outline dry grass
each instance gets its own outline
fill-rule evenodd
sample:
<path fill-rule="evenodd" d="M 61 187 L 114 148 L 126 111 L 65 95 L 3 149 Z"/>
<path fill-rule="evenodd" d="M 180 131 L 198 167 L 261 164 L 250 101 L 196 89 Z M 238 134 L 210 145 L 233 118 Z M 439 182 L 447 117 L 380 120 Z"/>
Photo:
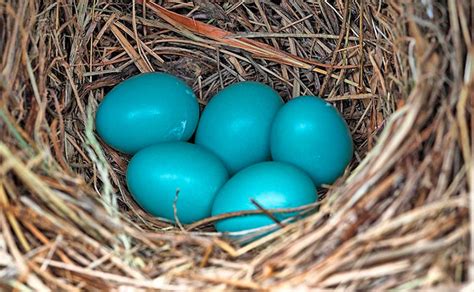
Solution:
<path fill-rule="evenodd" d="M 222 289 L 335 288 L 355 290 L 378 289 L 467 288 L 474 279 L 474 213 L 472 138 L 474 88 L 473 3 L 452 0 L 414 4 L 408 1 L 339 0 L 335 1 L 224 1 L 220 0 L 162 1 L 163 7 L 136 1 L 45 0 L 35 1 L 0 0 L 0 287 L 22 290 L 76 290 L 133 288 L 176 290 L 211 288 Z M 319 95 L 334 103 L 350 124 L 356 146 L 356 156 L 345 178 L 327 188 L 318 213 L 245 246 L 232 244 L 212 232 L 206 220 L 182 230 L 144 214 L 130 198 L 123 180 L 128 158 L 102 144 L 93 131 L 93 112 L 108 89 L 129 76 L 146 71 L 165 71 L 178 75 L 192 85 L 203 106 L 220 88 L 240 80 L 257 80 L 273 86 L 285 99 L 304 94 Z"/>

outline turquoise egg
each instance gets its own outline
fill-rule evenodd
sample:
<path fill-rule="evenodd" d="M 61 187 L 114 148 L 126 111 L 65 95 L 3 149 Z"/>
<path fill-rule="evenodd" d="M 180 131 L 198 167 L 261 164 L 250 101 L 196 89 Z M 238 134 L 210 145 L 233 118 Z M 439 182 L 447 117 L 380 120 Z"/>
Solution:
<path fill-rule="evenodd" d="M 209 101 L 203 112 L 196 132 L 195 143 L 201 145 L 216 154 L 225 164 L 231 175 L 252 164 L 270 159 L 270 138 L 271 124 L 276 113 L 283 104 L 281 97 L 272 89 L 268 86 L 260 83 L 247 81 L 231 85 L 222 90 Z"/>
<path fill-rule="evenodd" d="M 221 189 L 218 193 L 213 204 L 212 211 L 213 216 L 225 213 L 247 210 L 256 210 L 260 209 L 250 200 L 252 199 L 265 209 L 292 208 L 314 203 L 317 199 L 317 195 L 316 188 L 311 179 L 305 172 L 294 166 L 287 163 L 273 162 L 262 162 L 246 168 L 233 176 Z M 262 214 L 250 215 L 230 218 L 219 221 L 215 224 L 216 229 L 221 232 L 233 232 L 247 230 L 267 226 L 275 223 L 268 215 Z M 297 215 L 293 212 L 291 213 L 274 213 L 275 218 L 280 220 Z"/>
<path fill-rule="evenodd" d="M 178 219 L 184 225 L 210 216 L 212 203 L 217 192 L 228 179 L 228 173 L 222 162 L 214 155 L 200 146 L 184 142 L 169 142 L 152 146 L 141 150 L 134 155 L 129 164 L 126 176 L 129 190 L 136 202 L 145 210 L 155 216 L 175 221 L 173 205 L 177 195 L 176 207 Z"/>
<path fill-rule="evenodd" d="M 345 169 L 352 159 L 353 151 L 353 144 L 350 131 L 344 119 L 333 106 L 319 97 L 311 96 L 301 96 L 293 99 L 285 104 L 276 115 L 272 128 L 271 137 L 271 153 L 274 160 L 293 164 L 301 168 L 310 175 L 317 186 L 324 184 L 330 184 L 343 174 Z"/>
<path fill-rule="evenodd" d="M 105 97 L 99 106 L 96 115 L 96 128 L 98 133 L 107 144 L 122 152 L 132 154 L 143 148 L 157 143 L 188 140 L 193 134 L 197 125 L 199 116 L 199 106 L 196 98 L 190 87 L 177 77 L 164 73 L 145 73 L 130 78 L 115 86 Z"/>

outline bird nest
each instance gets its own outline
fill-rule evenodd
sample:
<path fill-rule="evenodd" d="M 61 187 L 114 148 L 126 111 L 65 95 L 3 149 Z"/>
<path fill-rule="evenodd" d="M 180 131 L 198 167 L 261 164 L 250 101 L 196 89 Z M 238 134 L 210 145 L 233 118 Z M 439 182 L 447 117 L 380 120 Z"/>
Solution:
<path fill-rule="evenodd" d="M 473 49 L 472 45 L 473 9 L 469 1 L 364 1 L 279 1 L 169 0 L 155 4 L 148 1 L 110 1 L 62 0 L 28 1 L 4 0 L 0 2 L 0 287 L 22 290 L 159 289 L 169 290 L 238 289 L 417 289 L 436 287 L 465 287 L 474 277 L 472 244 L 473 222 L 472 166 Z M 94 113 L 104 94 L 119 82 L 137 73 L 162 70 L 179 76 L 192 86 L 203 106 L 219 89 L 242 80 L 255 80 L 273 86 L 285 100 L 298 95 L 318 95 L 335 105 L 349 123 L 355 145 L 355 156 L 344 176 L 333 185 L 325 187 L 316 213 L 246 245 L 239 245 L 214 232 L 209 220 L 188 226 L 174 226 L 145 214 L 130 197 L 125 184 L 124 175 L 129 157 L 104 145 L 94 131 Z"/>

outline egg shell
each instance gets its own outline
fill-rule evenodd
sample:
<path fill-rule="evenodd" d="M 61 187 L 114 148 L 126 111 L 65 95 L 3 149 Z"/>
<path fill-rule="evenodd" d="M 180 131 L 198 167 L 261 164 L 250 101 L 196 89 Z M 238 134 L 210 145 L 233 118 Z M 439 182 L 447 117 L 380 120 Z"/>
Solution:
<path fill-rule="evenodd" d="M 220 214 L 245 210 L 258 210 L 258 208 L 250 199 L 254 200 L 265 209 L 292 208 L 314 203 L 317 199 L 317 191 L 310 177 L 303 171 L 292 165 L 284 163 L 271 161 L 256 164 L 246 168 L 233 176 L 221 189 L 215 198 L 212 209 L 212 215 L 215 216 Z M 230 218 L 218 221 L 215 225 L 216 229 L 221 232 L 233 232 L 254 229 L 276 223 L 268 215 L 262 214 L 257 214 Z M 291 213 L 275 213 L 273 214 L 279 221 L 297 214 L 294 212 Z"/>
<path fill-rule="evenodd" d="M 283 104 L 281 97 L 273 89 L 266 85 L 257 82 L 245 81 L 228 86 L 212 98 L 204 109 L 196 132 L 195 143 L 201 145 L 216 154 L 225 164 L 231 175 L 252 164 L 270 159 L 270 138 L 271 124 L 276 113 Z"/>
<path fill-rule="evenodd" d="M 132 154 L 143 148 L 157 143 L 188 140 L 193 134 L 197 125 L 199 117 L 199 106 L 196 98 L 190 87 L 177 77 L 164 73 L 145 73 L 130 78 L 117 85 L 108 93 L 100 104 L 96 113 L 96 128 L 98 133 L 108 145 L 122 152 Z"/>
<path fill-rule="evenodd" d="M 178 191 L 178 197 L 176 205 L 178 218 L 181 223 L 187 224 L 210 216 L 213 200 L 218 190 L 228 180 L 228 173 L 222 162 L 214 155 L 200 146 L 184 142 L 169 142 L 148 147 L 135 154 L 129 164 L 126 175 L 128 187 L 133 197 L 140 206 L 153 215 L 175 221 L 173 206 Z"/>
<path fill-rule="evenodd" d="M 285 104 L 276 115 L 272 128 L 271 137 L 271 153 L 274 160 L 293 164 L 301 168 L 309 174 L 317 186 L 324 184 L 330 184 L 343 174 L 345 169 L 352 159 L 353 151 L 353 144 L 350 131 L 344 119 L 333 106 L 319 97 L 311 96 L 301 96 L 293 99 Z"/>

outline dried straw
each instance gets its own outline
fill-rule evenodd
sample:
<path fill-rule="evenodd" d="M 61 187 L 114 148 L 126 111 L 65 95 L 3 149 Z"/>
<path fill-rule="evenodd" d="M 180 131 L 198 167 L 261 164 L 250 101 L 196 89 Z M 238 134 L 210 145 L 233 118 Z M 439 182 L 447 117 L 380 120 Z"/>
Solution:
<path fill-rule="evenodd" d="M 230 289 L 420 289 L 471 289 L 474 282 L 474 207 L 472 153 L 474 70 L 473 24 L 474 2 L 451 0 L 432 2 L 348 0 L 328 1 L 225 1 L 219 0 L 161 1 L 161 6 L 145 1 L 30 1 L 0 0 L 0 288 L 24 290 L 79 290 L 132 288 L 173 290 Z M 151 71 L 166 71 L 181 77 L 193 87 L 203 105 L 221 88 L 241 80 L 256 80 L 271 85 L 286 99 L 303 94 L 320 95 L 335 105 L 348 120 L 356 146 L 356 156 L 344 178 L 323 190 L 324 198 L 317 204 L 319 211 L 301 221 L 284 226 L 273 233 L 242 247 L 214 232 L 209 224 L 215 217 L 181 229 L 145 214 L 131 199 L 123 180 L 128 158 L 103 144 L 93 131 L 93 112 L 109 88 L 133 74 Z"/>

